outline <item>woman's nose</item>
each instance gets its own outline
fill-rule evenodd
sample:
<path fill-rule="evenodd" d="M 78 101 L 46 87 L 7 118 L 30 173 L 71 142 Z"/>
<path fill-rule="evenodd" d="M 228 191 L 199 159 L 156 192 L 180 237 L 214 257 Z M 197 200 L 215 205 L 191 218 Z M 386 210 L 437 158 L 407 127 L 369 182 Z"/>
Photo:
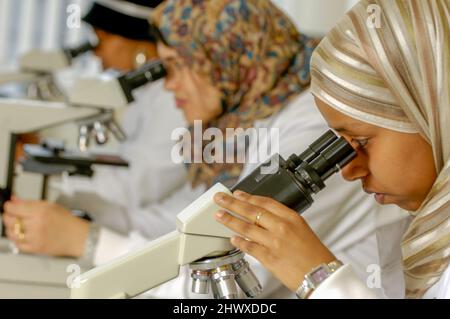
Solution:
<path fill-rule="evenodd" d="M 367 176 L 369 171 L 365 163 L 363 158 L 359 156 L 356 157 L 356 158 L 341 169 L 341 173 L 344 179 L 348 181 L 354 181 L 363 178 Z"/>

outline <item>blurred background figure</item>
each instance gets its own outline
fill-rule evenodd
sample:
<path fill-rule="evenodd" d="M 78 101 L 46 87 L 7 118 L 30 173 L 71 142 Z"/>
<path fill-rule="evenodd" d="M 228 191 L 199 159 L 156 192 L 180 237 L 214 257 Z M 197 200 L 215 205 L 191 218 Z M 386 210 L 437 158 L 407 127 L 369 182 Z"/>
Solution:
<path fill-rule="evenodd" d="M 78 45 L 86 40 L 90 31 L 88 27 L 81 22 L 82 14 L 87 10 L 94 0 L 0 0 L 0 70 L 14 67 L 18 56 L 32 48 L 53 49 Z M 301 32 L 311 36 L 324 35 L 343 14 L 357 1 L 353 0 L 274 0 L 273 2 L 278 5 L 290 16 Z M 106 4 L 112 1 L 104 0 Z M 145 4 L 146 1 L 139 1 Z"/>
<path fill-rule="evenodd" d="M 90 27 L 81 23 L 82 14 L 92 4 L 91 0 L 62 1 L 46 0 L 22 0 L 16 1 L 0 0 L 0 72 L 10 71 L 18 68 L 19 57 L 33 49 L 54 50 L 64 47 L 74 47 L 86 41 L 91 35 Z M 84 58 L 76 60 L 73 68 L 64 71 L 71 74 L 88 69 L 98 71 L 94 60 L 89 55 Z M 0 87 L 0 94 L 4 95 L 17 94 L 18 90 L 17 86 Z"/>
<path fill-rule="evenodd" d="M 119 153 L 131 164 L 129 169 L 113 169 L 106 167 L 97 167 L 95 178 L 65 178 L 57 187 L 61 188 L 62 194 L 56 201 L 65 206 L 89 212 L 101 224 L 119 232 L 128 232 L 133 222 L 133 213 L 149 204 L 167 197 L 182 184 L 186 177 L 183 165 L 175 164 L 171 159 L 171 150 L 174 143 L 171 139 L 171 134 L 174 129 L 186 126 L 181 113 L 175 106 L 173 96 L 165 90 L 162 80 L 141 87 L 133 93 L 136 100 L 124 114 L 122 125 L 127 135 L 127 141 L 119 146 Z M 142 0 L 110 1 L 95 1 L 82 20 L 92 27 L 100 43 L 94 50 L 95 54 L 100 60 L 104 69 L 114 69 L 124 72 L 137 68 L 150 60 L 158 59 L 156 49 L 155 40 L 149 33 L 148 18 L 152 9 L 162 2 L 161 0 Z M 165 182 L 161 183 L 162 178 Z"/>
<path fill-rule="evenodd" d="M 56 201 L 73 210 L 89 212 L 89 216 L 100 224 L 120 233 L 128 232 L 136 217 L 130 212 L 136 212 L 141 207 L 162 199 L 167 196 L 186 179 L 183 165 L 173 163 L 171 156 L 172 145 L 171 134 L 174 129 L 185 126 L 181 113 L 176 109 L 172 95 L 164 89 L 162 81 L 147 84 L 133 92 L 135 100 L 126 110 L 121 122 L 128 139 L 118 146 L 117 153 L 129 162 L 129 168 L 95 167 L 94 177 L 70 177 L 66 175 L 50 185 L 54 193 L 60 193 Z M 160 0 L 111 0 L 107 1 L 93 1 L 86 7 L 87 12 L 81 19 L 84 31 L 96 33 L 98 44 L 93 52 L 101 64 L 103 69 L 114 69 L 121 72 L 127 72 L 141 66 L 150 60 L 158 59 L 154 40 L 149 33 L 149 25 L 147 19 L 152 9 L 159 4 Z M 23 223 L 28 225 L 29 236 L 34 236 L 33 247 L 28 247 L 29 252 L 51 255 L 74 256 L 83 256 L 87 264 L 93 261 L 86 248 L 92 246 L 85 240 L 95 235 L 88 236 L 89 222 L 62 211 L 53 211 L 47 206 L 40 215 L 35 202 L 28 201 L 30 216 L 23 218 Z M 51 240 L 50 236 L 59 237 L 59 241 Z M 66 73 L 63 77 L 75 77 Z M 52 205 L 48 202 L 40 202 L 45 205 Z M 24 200 L 14 199 L 15 202 Z"/>

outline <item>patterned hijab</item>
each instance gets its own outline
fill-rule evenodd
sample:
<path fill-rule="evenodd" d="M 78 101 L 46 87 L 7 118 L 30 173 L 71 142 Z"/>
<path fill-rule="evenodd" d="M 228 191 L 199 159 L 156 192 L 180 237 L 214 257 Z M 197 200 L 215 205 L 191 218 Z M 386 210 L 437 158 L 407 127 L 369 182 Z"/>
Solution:
<path fill-rule="evenodd" d="M 203 128 L 215 127 L 225 132 L 226 128 L 239 128 L 246 129 L 252 127 L 255 120 L 268 118 L 286 105 L 310 84 L 309 63 L 312 51 L 319 42 L 306 37 L 299 33 L 291 21 L 268 0 L 167 0 L 157 8 L 151 18 L 153 23 L 159 30 L 165 42 L 177 51 L 190 68 L 210 77 L 211 81 L 222 93 L 223 114 Z M 203 162 L 189 165 L 189 176 L 193 185 L 202 184 L 209 186 L 217 182 L 222 182 L 230 185 L 238 180 L 243 164 L 223 164 L 217 163 L 207 164 Z"/>
<path fill-rule="evenodd" d="M 407 298 L 419 298 L 438 280 L 449 265 L 450 255 L 450 0 L 365 0 L 357 4 L 320 44 L 313 56 L 311 69 L 313 94 L 342 113 L 365 122 L 396 131 L 409 133 L 418 132 L 429 142 L 433 149 L 435 164 L 439 175 L 428 196 L 418 211 L 411 213 L 414 218 L 402 241 L 402 249 Z M 379 28 L 374 20 L 374 12 L 380 12 Z"/>

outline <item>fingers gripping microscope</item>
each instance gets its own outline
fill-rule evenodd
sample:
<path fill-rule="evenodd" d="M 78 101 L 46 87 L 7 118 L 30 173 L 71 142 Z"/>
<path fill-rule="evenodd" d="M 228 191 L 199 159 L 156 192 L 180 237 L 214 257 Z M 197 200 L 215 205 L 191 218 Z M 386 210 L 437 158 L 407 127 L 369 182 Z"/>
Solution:
<path fill-rule="evenodd" d="M 230 189 L 219 183 L 212 187 L 177 216 L 177 230 L 150 242 L 147 246 L 118 258 L 104 265 L 81 274 L 74 283 L 71 292 L 71 298 L 131 298 L 178 276 L 180 266 L 189 264 L 192 271 L 192 292 L 207 295 L 210 287 L 215 299 L 228 299 L 239 298 L 238 285 L 248 297 L 255 297 L 261 292 L 262 288 L 249 266 L 242 252 L 234 249 L 229 240 L 233 233 L 214 220 L 214 214 L 219 208 L 213 201 L 214 195 L 219 192 L 230 193 L 238 189 L 256 195 L 272 197 L 300 213 L 304 212 L 313 202 L 312 195 L 317 193 L 325 187 L 325 181 L 354 158 L 356 154 L 351 145 L 343 138 L 338 138 L 331 130 L 318 139 L 299 155 L 292 155 L 286 161 L 277 153 L 267 162 L 261 165 L 245 178 Z M 266 170 L 274 164 L 276 169 Z"/>

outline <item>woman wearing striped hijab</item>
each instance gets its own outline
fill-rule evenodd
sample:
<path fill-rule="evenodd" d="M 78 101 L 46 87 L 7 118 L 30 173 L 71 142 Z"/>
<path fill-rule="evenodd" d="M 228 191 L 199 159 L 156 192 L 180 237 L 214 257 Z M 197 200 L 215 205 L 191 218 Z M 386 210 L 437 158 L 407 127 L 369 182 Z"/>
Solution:
<path fill-rule="evenodd" d="M 409 211 L 412 220 L 402 238 L 401 247 L 407 298 L 450 298 L 450 65 L 450 0 L 363 0 L 353 8 L 320 44 L 314 53 L 311 66 L 312 78 L 312 91 L 319 109 L 329 125 L 353 144 L 359 156 L 342 170 L 343 177 L 350 181 L 361 180 L 364 191 L 375 194 L 375 200 L 381 204 L 395 204 Z M 317 265 L 334 261 L 335 257 L 314 235 L 302 218 L 278 203 L 240 193 L 221 201 L 221 205 L 251 220 L 255 220 L 248 211 L 260 210 L 259 227 L 247 225 L 227 214 L 218 213 L 219 220 L 250 240 L 234 239 L 236 246 L 256 257 L 290 288 L 304 297 L 327 298 L 362 298 L 374 296 L 369 288 L 353 276 L 350 265 L 338 266 L 335 271 Z M 324 275 L 315 281 L 311 276 Z"/>
<path fill-rule="evenodd" d="M 158 40 L 158 53 L 168 72 L 164 86 L 174 93 L 177 104 L 195 136 L 195 123 L 202 120 L 202 127 L 197 130 L 206 132 L 212 128 L 222 130 L 224 138 L 216 141 L 224 144 L 228 155 L 229 145 L 233 146 L 234 136 L 228 137 L 226 132 L 231 129 L 244 129 L 253 128 L 259 131 L 276 130 L 280 134 L 273 142 L 268 140 L 272 152 L 278 152 L 286 158 L 293 153 L 300 153 L 311 140 L 320 136 L 327 127 L 308 92 L 310 81 L 309 63 L 312 53 L 318 42 L 298 32 L 287 16 L 268 0 L 166 0 L 152 14 L 153 32 Z M 371 241 L 360 240 L 373 232 L 372 217 L 377 211 L 377 206 L 355 185 L 343 184 L 336 178 L 321 195 L 328 198 L 304 214 L 320 238 L 329 244 L 337 255 L 348 258 L 365 271 L 364 265 L 374 260 L 361 252 L 372 246 Z M 258 159 L 266 143 L 257 134 L 249 136 L 245 164 L 236 161 L 214 162 L 189 160 L 191 155 L 206 153 L 207 147 L 198 140 L 185 148 L 194 150 L 188 153 L 186 164 L 189 178 L 189 185 L 185 185 L 171 197 L 177 206 L 171 205 L 169 212 L 178 212 L 199 196 L 210 186 L 218 182 L 229 186 L 252 171 L 270 154 Z M 180 271 L 182 275 L 171 282 L 151 290 L 146 295 L 153 298 L 195 298 L 189 290 L 191 281 L 189 266 L 183 266 Z M 271 298 L 284 298 L 293 296 L 255 260 L 249 258 L 249 262 L 264 289 L 260 297 Z M 358 234 L 347 231 L 358 227 L 362 232 Z M 337 220 L 342 221 L 339 227 L 335 227 Z M 239 151 L 239 144 L 234 150 Z"/>

